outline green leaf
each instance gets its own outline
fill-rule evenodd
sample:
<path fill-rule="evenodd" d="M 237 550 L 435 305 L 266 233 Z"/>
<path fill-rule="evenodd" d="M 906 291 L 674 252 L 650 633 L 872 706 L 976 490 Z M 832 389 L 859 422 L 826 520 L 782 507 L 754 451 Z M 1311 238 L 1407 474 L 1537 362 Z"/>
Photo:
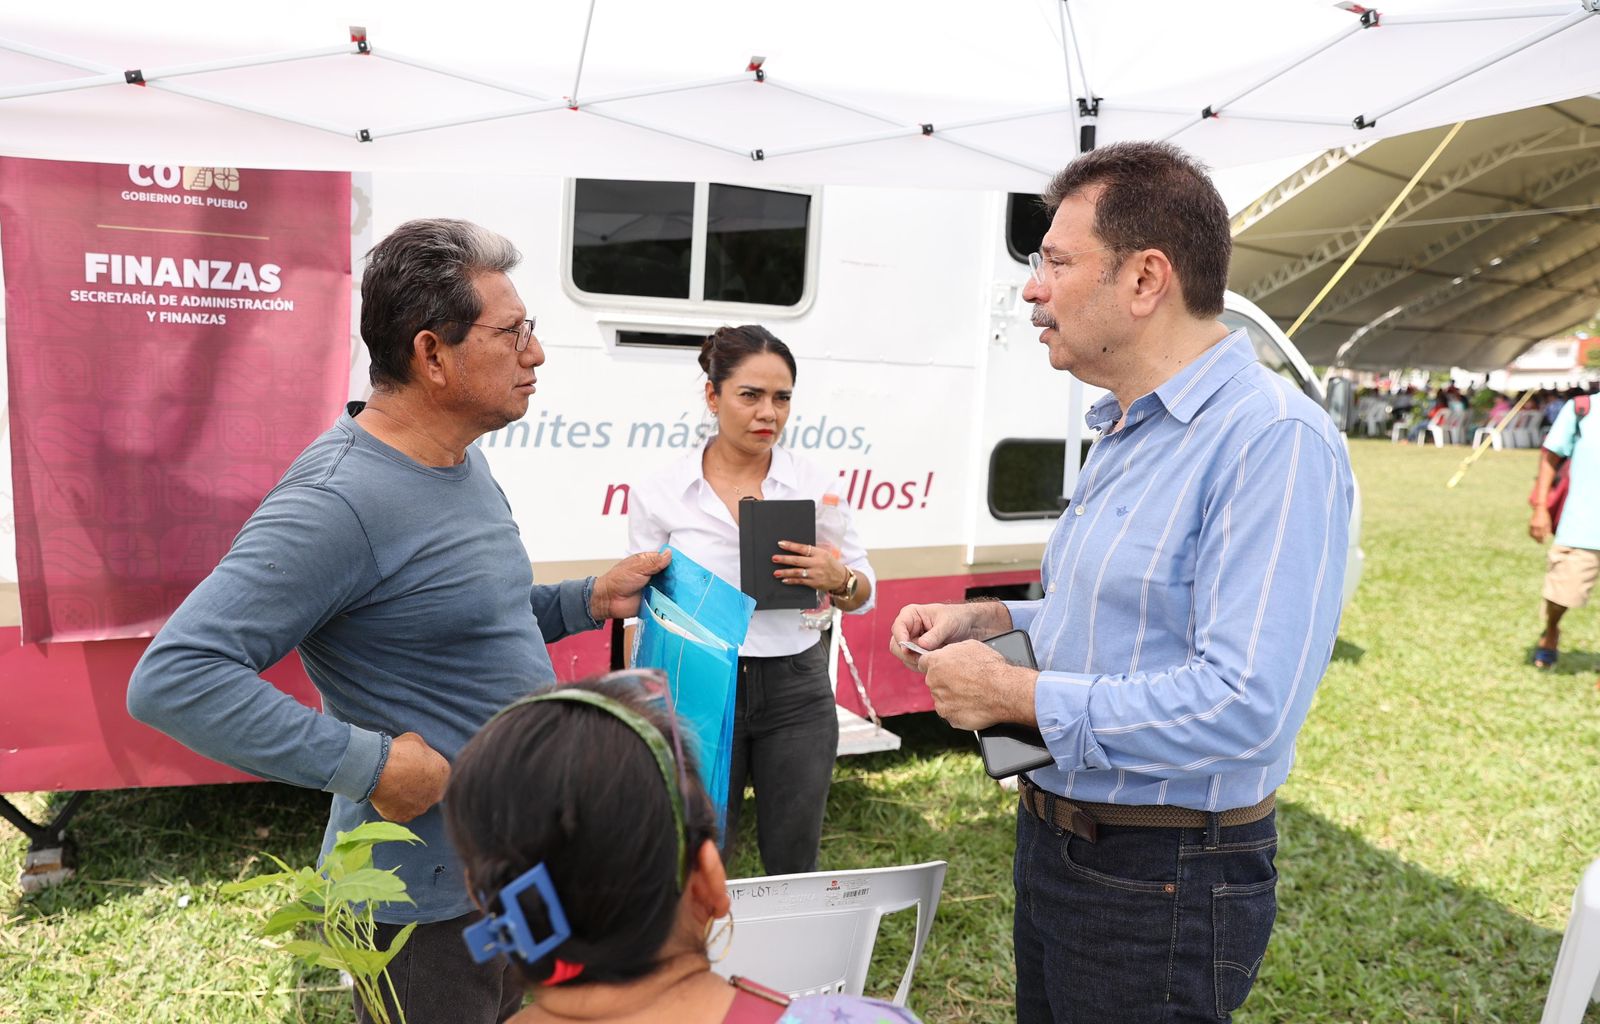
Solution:
<path fill-rule="evenodd" d="M 396 841 L 411 843 L 423 842 L 415 833 L 402 825 L 387 821 L 373 821 L 364 823 L 347 832 L 338 832 L 333 852 L 339 852 L 358 847 L 364 846 L 369 848 L 379 842 Z"/>
<path fill-rule="evenodd" d="M 292 876 L 283 872 L 255 876 L 251 878 L 225 883 L 219 887 L 219 892 L 224 895 L 236 895 L 257 890 L 290 881 Z"/>
<path fill-rule="evenodd" d="M 328 955 L 338 960 L 338 967 L 360 977 L 372 978 L 382 971 L 387 961 L 386 955 L 372 949 L 340 942 L 328 947 Z"/>
<path fill-rule="evenodd" d="M 347 969 L 347 963 L 337 950 L 323 943 L 306 940 L 293 940 L 283 944 L 280 948 L 302 960 L 309 965 L 325 967 L 336 970 Z"/>
<path fill-rule="evenodd" d="M 330 901 L 359 902 L 413 902 L 406 893 L 405 883 L 392 871 L 373 868 L 367 868 L 355 872 L 333 884 L 328 893 Z"/>
<path fill-rule="evenodd" d="M 381 960 L 378 966 L 379 971 L 385 969 L 388 964 L 402 949 L 417 926 L 413 923 L 405 926 L 394 938 L 387 949 L 379 953 Z"/>
<path fill-rule="evenodd" d="M 295 903 L 281 908 L 271 915 L 262 927 L 262 934 L 268 936 L 280 934 L 301 923 L 322 921 L 324 915 L 321 911 L 299 903 Z"/>

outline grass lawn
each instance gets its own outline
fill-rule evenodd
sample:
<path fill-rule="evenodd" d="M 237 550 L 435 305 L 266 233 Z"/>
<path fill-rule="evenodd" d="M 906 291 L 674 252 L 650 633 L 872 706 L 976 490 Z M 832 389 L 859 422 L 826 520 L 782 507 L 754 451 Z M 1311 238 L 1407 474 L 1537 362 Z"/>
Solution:
<path fill-rule="evenodd" d="M 1533 452 L 1491 452 L 1454 491 L 1443 487 L 1463 452 L 1359 441 L 1351 453 L 1365 499 L 1366 572 L 1300 743 L 1297 768 L 1280 794 L 1280 917 L 1260 982 L 1237 1020 L 1245 1022 L 1523 1022 L 1538 1019 L 1576 879 L 1600 849 L 1600 630 L 1588 610 L 1571 614 L 1559 667 L 1542 674 L 1527 664 L 1540 624 L 1541 551 L 1524 534 Z M 263 849 L 304 864 L 314 856 L 326 805 L 322 795 L 266 785 L 110 792 L 92 797 L 74 824 L 84 866 L 77 880 L 34 897 L 0 896 L 0 1022 L 350 1021 L 349 1001 L 329 973 L 303 971 L 254 936 L 264 903 L 218 897 L 218 884 L 259 870 Z M 838 767 L 823 847 L 825 866 L 868 866 L 943 858 L 951 862 L 942 905 L 910 1002 L 927 1022 L 1011 1021 L 1010 868 L 1014 800 L 987 780 L 967 740 L 926 715 L 896 721 L 907 742 L 900 752 L 847 760 Z M 888 921 L 870 991 L 892 993 L 909 924 Z M 0 823 L 0 879 L 15 879 L 26 843 Z M 25 794 L 15 800 L 38 820 L 57 797 Z M 732 872 L 758 874 L 747 842 Z"/>

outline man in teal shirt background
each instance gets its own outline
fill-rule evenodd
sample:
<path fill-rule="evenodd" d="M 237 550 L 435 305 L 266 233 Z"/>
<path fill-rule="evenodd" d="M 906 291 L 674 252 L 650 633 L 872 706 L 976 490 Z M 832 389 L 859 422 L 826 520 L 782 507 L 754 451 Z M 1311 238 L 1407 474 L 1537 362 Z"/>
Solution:
<path fill-rule="evenodd" d="M 1546 627 L 1534 651 L 1534 665 L 1546 669 L 1556 662 L 1559 650 L 1560 622 L 1567 609 L 1585 605 L 1600 573 L 1600 446 L 1600 439 L 1583 429 L 1591 400 L 1590 395 L 1581 395 L 1565 402 L 1545 439 L 1532 502 L 1529 534 L 1539 544 L 1554 536 L 1543 587 Z M 1546 499 L 1563 459 L 1567 460 L 1568 490 L 1557 525 L 1553 523 Z"/>

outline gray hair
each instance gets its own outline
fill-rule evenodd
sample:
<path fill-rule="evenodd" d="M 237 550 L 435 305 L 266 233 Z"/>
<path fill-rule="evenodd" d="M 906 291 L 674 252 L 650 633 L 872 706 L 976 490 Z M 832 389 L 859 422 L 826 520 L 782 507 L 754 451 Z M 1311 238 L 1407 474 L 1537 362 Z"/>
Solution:
<path fill-rule="evenodd" d="M 460 344 L 483 311 L 473 278 L 481 273 L 509 273 L 522 257 L 508 238 L 465 220 L 436 218 L 412 220 L 402 224 L 368 252 L 362 280 L 361 334 L 370 354 L 370 378 L 375 390 L 389 390 L 410 382 L 410 361 L 415 334 L 432 329 L 449 345 Z"/>

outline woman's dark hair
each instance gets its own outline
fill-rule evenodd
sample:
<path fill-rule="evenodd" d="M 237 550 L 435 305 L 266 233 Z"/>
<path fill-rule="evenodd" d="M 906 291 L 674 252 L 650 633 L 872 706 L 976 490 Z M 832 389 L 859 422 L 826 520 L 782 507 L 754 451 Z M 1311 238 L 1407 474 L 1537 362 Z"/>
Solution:
<path fill-rule="evenodd" d="M 552 976 L 555 959 L 583 966 L 582 974 L 566 984 L 621 982 L 650 974 L 675 922 L 679 905 L 678 844 L 671 798 L 652 750 L 627 723 L 601 708 L 572 701 L 546 701 L 516 705 L 490 722 L 467 744 L 455 762 L 445 801 L 446 825 L 485 911 L 498 908 L 497 892 L 537 864 L 545 864 L 573 934 L 549 955 L 531 964 L 512 958 L 528 983 L 538 983 Z M 716 837 L 715 815 L 688 749 L 677 767 L 685 798 L 685 829 L 691 868 L 702 844 Z M 589 679 L 571 685 L 601 693 L 647 718 L 670 743 L 672 725 L 665 711 L 647 702 L 637 685 Z M 533 890 L 523 894 L 522 908 L 537 936 L 548 934 L 547 918 Z"/>
<path fill-rule="evenodd" d="M 401 225 L 368 252 L 362 280 L 361 334 L 370 354 L 370 381 L 377 390 L 391 389 L 408 383 L 413 340 L 419 331 L 433 329 L 448 345 L 460 345 L 483 310 L 474 279 L 480 273 L 508 273 L 520 262 L 520 254 L 505 237 L 468 221 L 441 218 L 412 220 Z"/>
<path fill-rule="evenodd" d="M 783 359 L 791 373 L 791 382 L 797 380 L 796 362 L 788 346 L 760 325 L 746 325 L 737 327 L 723 327 L 707 337 L 701 347 L 699 363 L 716 393 L 720 393 L 722 383 L 750 356 L 766 352 L 774 353 Z"/>
<path fill-rule="evenodd" d="M 1232 242 L 1227 206 L 1200 163 L 1173 145 L 1156 142 L 1118 142 L 1084 153 L 1057 174 L 1041 197 L 1052 216 L 1066 198 L 1096 187 L 1102 188 L 1095 206 L 1094 233 L 1110 249 L 1112 274 L 1132 253 L 1145 249 L 1159 249 L 1168 257 L 1176 273 L 1186 310 L 1195 317 L 1217 317 L 1223 312 Z"/>

